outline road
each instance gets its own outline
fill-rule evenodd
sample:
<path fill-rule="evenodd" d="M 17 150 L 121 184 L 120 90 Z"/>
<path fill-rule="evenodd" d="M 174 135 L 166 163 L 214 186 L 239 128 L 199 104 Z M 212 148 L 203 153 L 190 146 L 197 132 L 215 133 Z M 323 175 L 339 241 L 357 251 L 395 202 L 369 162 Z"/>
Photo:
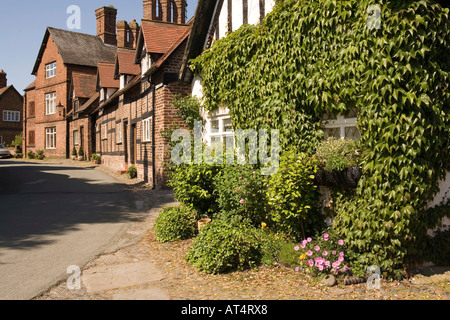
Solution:
<path fill-rule="evenodd" d="M 66 166 L 49 163 L 22 162 L 7 160 L 0 160 L 0 300 L 26 300 L 31 299 L 43 292 L 53 285 L 68 278 L 67 268 L 72 265 L 82 267 L 104 250 L 124 233 L 127 223 L 136 221 L 137 217 L 132 208 L 132 194 L 113 179 L 99 170 Z"/>

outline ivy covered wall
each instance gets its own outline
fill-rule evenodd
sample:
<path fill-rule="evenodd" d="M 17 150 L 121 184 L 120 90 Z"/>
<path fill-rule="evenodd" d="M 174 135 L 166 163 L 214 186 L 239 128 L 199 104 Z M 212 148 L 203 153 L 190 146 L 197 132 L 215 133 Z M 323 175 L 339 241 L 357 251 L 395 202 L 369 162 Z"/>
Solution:
<path fill-rule="evenodd" d="M 425 235 L 424 207 L 438 190 L 438 182 L 449 168 L 450 104 L 450 29 L 449 10 L 432 1 L 418 0 L 394 1 L 376 1 L 382 11 L 378 19 L 370 8 L 374 1 L 289 0 L 279 2 L 260 25 L 246 25 L 214 43 L 212 47 L 192 62 L 192 69 L 202 75 L 206 109 L 214 110 L 221 106 L 229 106 L 234 128 L 279 128 L 283 148 L 295 146 L 300 152 L 313 152 L 324 136 L 321 120 L 325 112 L 345 114 L 352 107 L 358 108 L 358 128 L 362 132 L 358 144 L 361 151 L 363 176 L 355 193 L 345 195 L 340 199 L 334 226 L 335 230 L 345 236 L 361 265 L 378 265 L 388 277 L 399 277 L 406 265 L 423 260 Z M 379 25 L 367 23 L 375 18 L 379 20 Z"/>

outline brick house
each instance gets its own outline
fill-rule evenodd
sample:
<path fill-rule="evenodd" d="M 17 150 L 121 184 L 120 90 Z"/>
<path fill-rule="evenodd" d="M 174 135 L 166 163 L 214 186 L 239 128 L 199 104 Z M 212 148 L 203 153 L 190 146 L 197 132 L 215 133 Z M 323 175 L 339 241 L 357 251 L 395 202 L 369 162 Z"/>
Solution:
<path fill-rule="evenodd" d="M 165 188 L 167 178 L 163 163 L 168 160 L 169 147 L 161 133 L 175 123 L 183 127 L 184 123 L 176 114 L 176 110 L 170 106 L 175 94 L 190 95 L 191 83 L 177 81 L 187 40 L 190 30 L 190 25 L 185 23 L 185 2 L 180 0 L 166 2 L 153 0 L 143 0 L 144 15 L 135 44 L 122 42 L 117 51 L 114 75 L 103 82 L 99 64 L 99 91 L 106 93 L 104 101 L 100 97 L 100 104 L 93 114 L 96 119 L 96 150 L 102 157 L 102 164 L 123 172 L 130 166 L 136 166 L 139 177 L 155 188 Z M 113 79 L 119 80 L 119 89 L 110 95 L 106 94 Z M 118 39 L 123 39 L 122 31 L 118 28 Z M 157 4 L 161 6 L 157 11 Z"/>
<path fill-rule="evenodd" d="M 116 20 L 117 10 L 109 7 L 104 7 L 96 10 L 97 22 L 97 36 L 90 35 L 47 27 L 32 73 L 37 79 L 25 91 L 24 122 L 24 153 L 30 150 L 34 151 L 38 149 L 44 150 L 47 157 L 60 158 L 68 158 L 70 154 L 70 119 L 65 117 L 72 111 L 74 101 L 72 99 L 71 85 L 73 81 L 73 73 L 90 76 L 95 76 L 97 72 L 97 66 L 100 61 L 114 62 L 116 49 Z"/>
<path fill-rule="evenodd" d="M 22 116 L 23 96 L 15 89 L 13 85 L 7 86 L 7 74 L 2 70 L 0 70 L 0 112 L 1 116 L 0 121 L 0 144 L 3 144 L 8 147 L 14 140 L 16 136 L 22 134 Z"/>

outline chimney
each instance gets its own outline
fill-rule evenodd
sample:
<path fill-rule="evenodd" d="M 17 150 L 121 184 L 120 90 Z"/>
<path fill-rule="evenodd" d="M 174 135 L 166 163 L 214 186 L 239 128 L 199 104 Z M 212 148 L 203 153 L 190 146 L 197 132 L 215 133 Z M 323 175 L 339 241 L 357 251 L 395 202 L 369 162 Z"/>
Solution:
<path fill-rule="evenodd" d="M 125 48 L 129 47 L 128 39 L 129 31 L 129 26 L 127 22 L 123 20 L 117 22 L 117 47 Z"/>
<path fill-rule="evenodd" d="M 6 79 L 7 74 L 2 70 L 0 70 L 0 89 L 6 87 L 7 85 L 7 77 Z"/>
<path fill-rule="evenodd" d="M 139 25 L 134 18 L 131 23 L 129 25 L 129 38 L 130 48 L 135 49 L 136 49 L 137 45 L 137 41 L 140 29 Z"/>
<path fill-rule="evenodd" d="M 97 20 L 97 36 L 100 36 L 105 44 L 117 45 L 116 30 L 116 26 L 117 10 L 111 6 L 109 7 L 103 7 L 96 10 L 95 12 Z"/>
<path fill-rule="evenodd" d="M 157 20 L 171 23 L 184 24 L 186 23 L 186 0 L 143 0 L 144 15 L 144 19 L 151 20 Z"/>

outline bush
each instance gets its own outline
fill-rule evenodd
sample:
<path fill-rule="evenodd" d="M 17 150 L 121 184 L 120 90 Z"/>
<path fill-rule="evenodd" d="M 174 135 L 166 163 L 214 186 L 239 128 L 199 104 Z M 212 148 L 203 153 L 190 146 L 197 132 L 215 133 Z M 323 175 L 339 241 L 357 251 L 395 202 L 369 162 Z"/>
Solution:
<path fill-rule="evenodd" d="M 267 222 L 267 211 L 268 203 L 266 195 L 266 177 L 261 175 L 260 171 L 254 166 L 246 164 L 247 165 L 226 165 L 221 174 L 217 175 L 214 181 L 214 185 L 218 196 L 217 201 L 221 210 L 230 213 L 236 214 L 250 219 L 254 226 L 258 226 L 263 222 Z"/>
<path fill-rule="evenodd" d="M 43 150 L 37 150 L 36 153 L 35 158 L 39 160 L 43 160 L 45 159 L 45 155 Z"/>
<path fill-rule="evenodd" d="M 27 158 L 31 159 L 35 159 L 36 157 L 35 153 L 33 151 L 29 151 L 28 153 L 27 151 Z"/>
<path fill-rule="evenodd" d="M 196 212 L 192 209 L 185 206 L 167 207 L 163 209 L 156 220 L 155 225 L 156 237 L 158 241 L 163 242 L 182 240 L 188 239 L 196 235 L 198 217 Z"/>
<path fill-rule="evenodd" d="M 262 256 L 260 241 L 258 239 L 258 230 L 255 229 L 248 220 L 236 215 L 219 214 L 212 222 L 202 229 L 195 240 L 192 249 L 187 253 L 186 260 L 201 271 L 212 274 L 223 273 L 236 270 L 242 270 L 256 266 L 261 262 Z"/>
<path fill-rule="evenodd" d="M 14 158 L 19 159 L 19 158 L 23 158 L 23 154 L 21 153 L 15 153 L 14 156 Z"/>
<path fill-rule="evenodd" d="M 94 160 L 98 161 L 101 160 L 101 159 L 100 155 L 99 155 L 95 153 L 93 155 L 92 153 L 91 159 Z"/>
<path fill-rule="evenodd" d="M 126 173 L 129 179 L 133 179 L 137 178 L 137 171 L 136 167 L 132 166 L 131 166 L 127 169 Z"/>
<path fill-rule="evenodd" d="M 357 166 L 358 160 L 358 153 L 356 147 L 356 141 L 347 139 L 337 139 L 333 137 L 330 137 L 319 145 L 316 151 L 316 157 L 319 161 L 321 166 L 330 171 L 341 171 L 346 168 L 353 166 Z"/>
<path fill-rule="evenodd" d="M 73 157 L 77 157 L 78 153 L 75 147 L 75 145 L 72 150 L 72 155 Z"/>
<path fill-rule="evenodd" d="M 84 157 L 84 151 L 82 146 L 81 145 L 78 151 L 78 156 L 80 157 Z"/>
<path fill-rule="evenodd" d="M 175 193 L 176 200 L 194 209 L 201 215 L 211 215 L 211 216 L 219 210 L 214 189 L 213 181 L 216 176 L 222 169 L 222 165 L 210 164 L 194 164 L 181 164 L 176 166 L 174 165 L 171 167 L 170 178 L 167 184 L 172 187 Z"/>
<path fill-rule="evenodd" d="M 280 167 L 277 173 L 271 176 L 268 185 L 268 200 L 271 207 L 271 217 L 275 231 L 281 232 L 295 240 L 299 239 L 315 233 L 323 228 L 324 224 L 324 220 L 317 209 L 318 201 L 318 193 L 316 185 L 314 183 L 314 175 L 317 170 L 317 163 L 312 159 L 303 153 L 297 153 L 293 150 L 284 152 L 280 158 Z"/>

